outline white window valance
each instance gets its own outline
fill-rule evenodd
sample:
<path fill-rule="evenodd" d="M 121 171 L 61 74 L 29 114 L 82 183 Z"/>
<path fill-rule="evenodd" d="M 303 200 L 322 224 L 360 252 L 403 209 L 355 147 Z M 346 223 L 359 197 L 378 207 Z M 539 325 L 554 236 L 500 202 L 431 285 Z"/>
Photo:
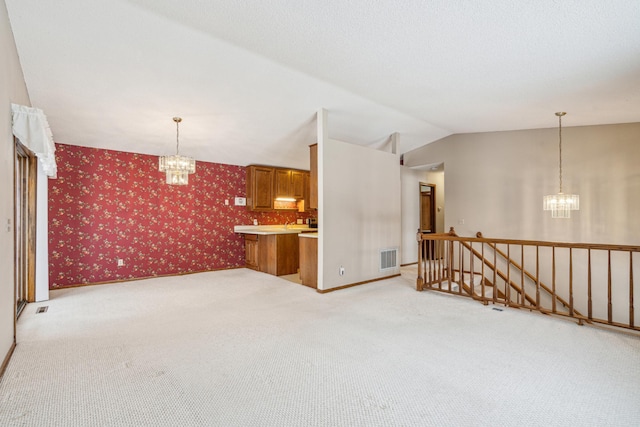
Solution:
<path fill-rule="evenodd" d="M 57 173 L 57 167 L 55 159 L 55 145 L 53 140 L 53 136 L 46 117 L 42 110 L 17 104 L 12 104 L 12 123 L 13 135 L 19 139 L 21 143 L 34 153 L 41 161 L 45 174 L 50 177 L 56 177 Z"/>

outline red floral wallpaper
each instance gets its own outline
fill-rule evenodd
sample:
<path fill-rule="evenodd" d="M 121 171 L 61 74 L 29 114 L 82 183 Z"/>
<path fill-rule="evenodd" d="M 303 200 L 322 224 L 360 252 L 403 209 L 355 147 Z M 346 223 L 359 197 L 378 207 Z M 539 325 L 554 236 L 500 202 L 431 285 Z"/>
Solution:
<path fill-rule="evenodd" d="M 51 289 L 72 285 L 240 267 L 244 265 L 244 245 L 242 236 L 233 232 L 234 225 L 252 225 L 254 217 L 261 224 L 279 224 L 307 218 L 310 214 L 287 211 L 261 213 L 248 211 L 244 206 L 234 206 L 234 197 L 246 197 L 245 167 L 197 161 L 195 174 L 189 176 L 189 186 L 172 186 L 165 183 L 164 174 L 158 171 L 158 156 L 137 154 L 60 144 L 56 144 L 56 158 L 58 166 L 58 178 L 49 180 L 49 285 Z M 117 259 L 123 259 L 125 265 L 117 267 Z"/>

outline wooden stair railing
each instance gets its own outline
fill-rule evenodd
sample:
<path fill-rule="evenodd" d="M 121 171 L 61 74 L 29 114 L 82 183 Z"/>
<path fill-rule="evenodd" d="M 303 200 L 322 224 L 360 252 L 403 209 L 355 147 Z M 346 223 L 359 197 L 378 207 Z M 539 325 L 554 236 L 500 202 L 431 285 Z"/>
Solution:
<path fill-rule="evenodd" d="M 541 288 L 546 291 L 548 295 L 556 299 L 564 307 L 568 309 L 570 304 L 560 296 L 554 293 L 547 285 L 542 282 L 532 274 L 521 266 L 520 264 L 513 260 L 509 257 L 493 243 L 488 243 L 486 244 L 495 251 L 502 257 L 511 265 L 521 272 L 529 279 L 535 283 Z M 540 296 L 538 291 L 537 293 L 536 298 L 536 305 L 539 305 Z M 484 237 L 481 232 L 477 232 L 476 237 L 480 238 Z M 583 316 L 579 311 L 574 309 L 574 312 L 579 316 Z"/>
<path fill-rule="evenodd" d="M 487 239 L 480 232 L 474 237 L 458 237 L 452 227 L 447 234 L 417 234 L 419 259 L 416 286 L 417 290 L 429 289 L 473 298 L 484 303 L 493 302 L 576 319 L 581 324 L 585 321 L 638 331 L 640 326 L 635 324 L 634 292 L 640 288 L 634 280 L 640 273 L 640 246 L 534 241 L 507 239 Z M 474 274 L 482 277 L 480 294 L 475 293 Z M 525 270 L 524 265 L 535 261 L 535 274 Z M 499 270 L 497 255 L 506 263 L 506 272 Z M 489 298 L 485 294 L 486 285 L 493 285 L 493 295 Z M 535 298 L 528 294 L 525 286 L 535 286 Z M 542 273 L 552 282 L 551 288 L 540 280 Z M 493 257 L 492 263 L 485 255 L 485 246 L 491 250 Z M 513 247 L 520 249 L 514 260 L 511 256 Z M 471 274 L 469 284 L 465 283 L 464 273 Z M 496 286 L 498 280 L 504 283 L 504 290 Z M 556 310 L 558 303 L 565 308 L 561 311 Z M 512 300 L 510 291 L 516 292 L 516 298 Z M 497 245 L 506 246 L 506 253 Z M 473 265 L 478 259 L 481 267 Z M 493 282 L 487 278 L 493 274 Z M 543 300 L 540 293 L 546 294 Z M 514 276 L 512 269 L 518 272 Z"/>
<path fill-rule="evenodd" d="M 510 288 L 515 290 L 519 296 L 523 297 L 523 299 L 527 301 L 532 305 L 536 307 L 540 304 L 528 294 L 527 294 L 525 289 L 511 280 L 510 279 L 507 274 L 506 274 L 499 269 L 492 263 L 488 260 L 479 252 L 470 245 L 465 242 L 461 242 L 461 246 L 462 245 L 472 253 L 491 270 L 495 272 Z"/>

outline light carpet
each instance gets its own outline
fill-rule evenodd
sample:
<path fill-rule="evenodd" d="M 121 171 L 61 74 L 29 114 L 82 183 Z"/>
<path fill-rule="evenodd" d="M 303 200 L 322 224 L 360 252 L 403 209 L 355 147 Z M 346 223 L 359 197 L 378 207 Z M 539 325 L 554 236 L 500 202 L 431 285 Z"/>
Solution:
<path fill-rule="evenodd" d="M 326 294 L 256 271 L 241 269 L 52 291 L 50 301 L 28 305 L 18 323 L 18 345 L 0 385 L 0 426 L 517 426 L 640 426 L 640 338 L 514 309 L 497 310 L 466 299 L 429 292 L 416 293 L 410 268 L 403 276 Z M 36 314 L 37 307 L 48 305 L 47 313 Z"/>

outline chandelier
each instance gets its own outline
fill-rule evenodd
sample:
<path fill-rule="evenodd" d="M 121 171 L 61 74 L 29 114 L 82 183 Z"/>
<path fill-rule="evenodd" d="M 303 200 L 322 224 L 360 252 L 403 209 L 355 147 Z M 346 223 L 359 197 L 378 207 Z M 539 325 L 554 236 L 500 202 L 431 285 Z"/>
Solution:
<path fill-rule="evenodd" d="M 571 210 L 579 210 L 579 195 L 571 194 L 564 194 L 562 190 L 562 117 L 567 113 L 563 112 L 556 112 L 559 122 L 559 192 L 556 194 L 544 196 L 543 207 L 544 210 L 551 210 L 552 218 L 570 218 Z"/>
<path fill-rule="evenodd" d="M 166 183 L 172 185 L 188 185 L 188 176 L 195 172 L 195 161 L 193 158 L 179 155 L 179 123 L 183 120 L 179 117 L 174 117 L 173 120 L 176 124 L 176 154 L 169 156 L 163 156 L 159 158 L 159 172 L 166 172 Z"/>

